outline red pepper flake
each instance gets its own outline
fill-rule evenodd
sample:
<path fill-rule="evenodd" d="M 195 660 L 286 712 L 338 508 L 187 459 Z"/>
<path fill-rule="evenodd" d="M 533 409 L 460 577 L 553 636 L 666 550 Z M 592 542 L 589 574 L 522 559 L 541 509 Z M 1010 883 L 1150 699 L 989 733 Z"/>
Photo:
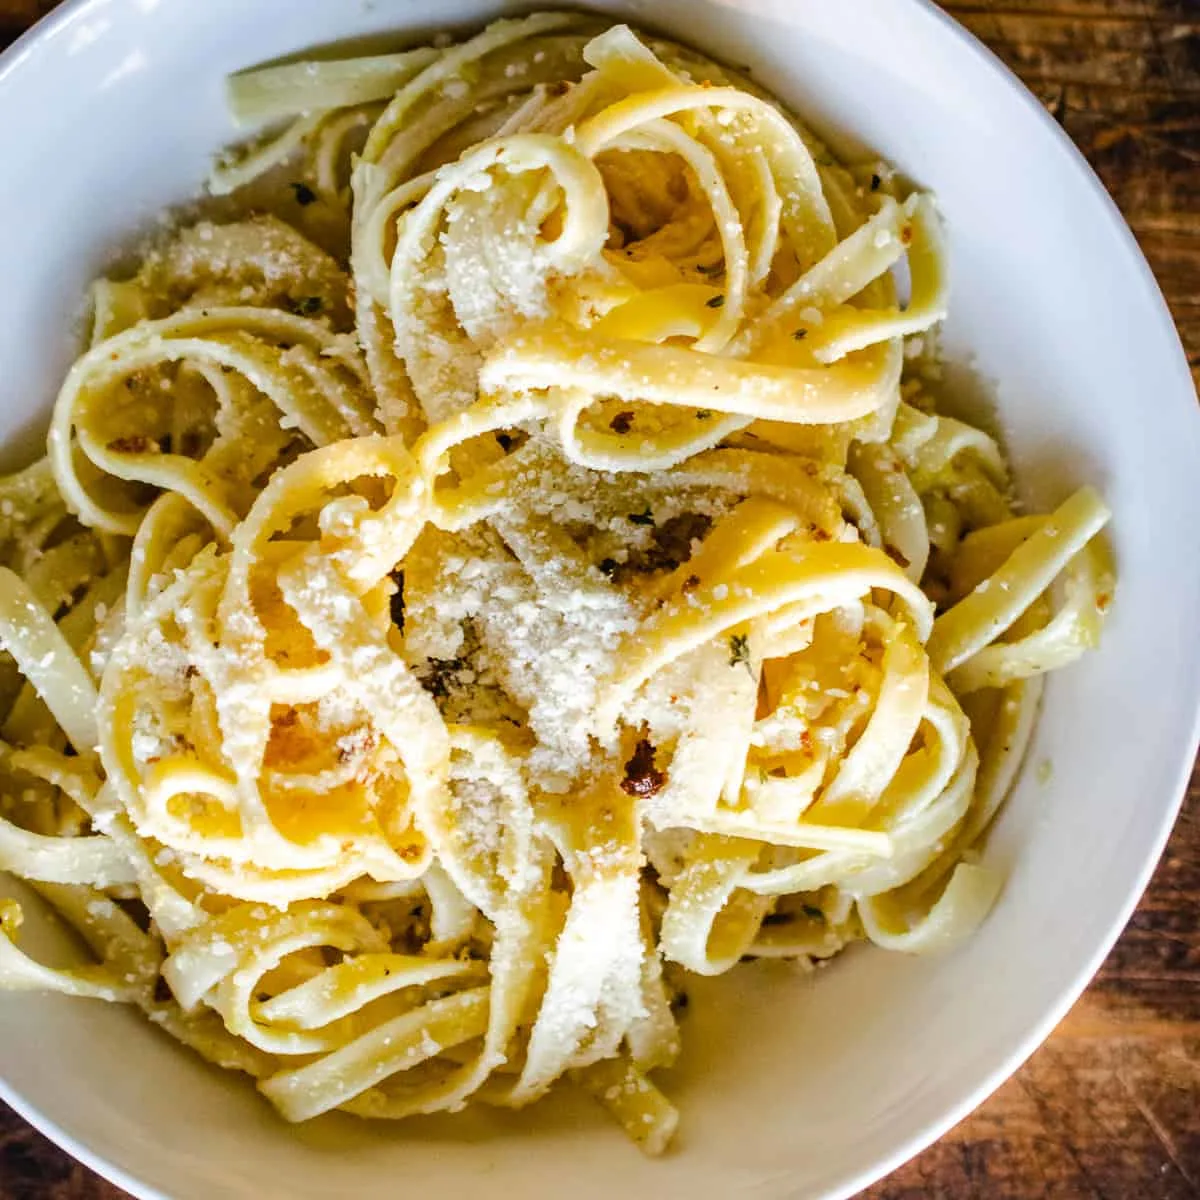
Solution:
<path fill-rule="evenodd" d="M 622 435 L 627 434 L 632 427 L 634 416 L 634 412 L 624 411 L 615 415 L 610 422 L 610 428 L 615 432 Z"/>
<path fill-rule="evenodd" d="M 1101 593 L 1097 595 L 1096 604 L 1098 611 L 1103 612 L 1107 611 L 1111 603 L 1111 595 L 1108 593 Z"/>
<path fill-rule="evenodd" d="M 902 244 L 906 246 L 910 245 L 913 240 L 913 229 L 910 224 L 906 224 L 901 228 L 900 235 Z"/>
<path fill-rule="evenodd" d="M 654 796 L 665 786 L 667 779 L 666 775 L 655 767 L 655 748 L 648 739 L 642 738 L 637 742 L 632 758 L 625 764 L 625 776 L 620 785 L 623 792 L 631 797 L 646 798 Z"/>
<path fill-rule="evenodd" d="M 684 594 L 688 594 L 694 591 L 700 584 L 700 580 L 698 576 L 692 574 L 685 579 L 681 586 L 681 590 Z"/>
<path fill-rule="evenodd" d="M 894 561 L 897 565 L 903 569 L 907 569 L 911 564 L 907 558 L 898 548 L 891 544 L 885 543 L 883 548 L 888 557 Z"/>

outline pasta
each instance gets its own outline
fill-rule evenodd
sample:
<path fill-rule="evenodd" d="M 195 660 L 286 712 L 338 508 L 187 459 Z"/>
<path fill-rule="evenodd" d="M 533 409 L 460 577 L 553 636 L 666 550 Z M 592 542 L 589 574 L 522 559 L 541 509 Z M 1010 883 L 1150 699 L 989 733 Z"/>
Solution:
<path fill-rule="evenodd" d="M 982 922 L 1003 884 L 976 853 L 1022 762 L 1045 676 L 1096 645 L 1114 587 L 1101 498 L 1086 486 L 1045 516 L 1014 512 L 1005 457 L 989 434 L 946 413 L 934 349 L 949 297 L 941 219 L 932 196 L 905 190 L 884 163 L 843 164 L 748 80 L 688 50 L 577 14 L 544 13 L 495 23 L 471 39 L 384 56 L 253 69 L 229 83 L 239 123 L 281 122 L 220 161 L 210 182 L 242 215 L 194 221 L 150 246 L 132 276 L 95 283 L 91 340 L 58 392 L 44 459 L 0 481 L 0 864 L 55 908 L 91 948 L 88 964 L 53 968 L 19 947 L 20 903 L 0 900 L 0 986 L 127 1002 L 210 1061 L 248 1075 L 289 1122 L 338 1109 L 376 1119 L 535 1101 L 563 1080 L 590 1091 L 648 1154 L 666 1149 L 679 1117 L 651 1076 L 677 1059 L 687 974 L 716 975 L 749 958 L 827 959 L 855 940 L 910 953 L 952 947 Z"/>

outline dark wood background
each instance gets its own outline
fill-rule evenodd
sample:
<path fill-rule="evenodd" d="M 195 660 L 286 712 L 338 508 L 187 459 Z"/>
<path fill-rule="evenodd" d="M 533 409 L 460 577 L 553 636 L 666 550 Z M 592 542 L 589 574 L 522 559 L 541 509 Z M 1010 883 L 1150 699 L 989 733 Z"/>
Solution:
<path fill-rule="evenodd" d="M 1198 771 L 1169 847 L 1135 916 L 1093 984 L 1043 1048 L 977 1112 L 922 1155 L 864 1194 L 870 1200 L 1178 1200 L 1200 1195 L 1200 783 Z M 1019 73 L 1089 158 L 1131 224 L 1173 309 L 1196 381 L 1200 382 L 1200 0 L 948 0 L 943 5 Z M 7 1200 L 117 1200 L 124 1195 L 81 1167 L 0 1104 L 0 1199 Z M 0 47 L 54 6 L 54 0 L 0 0 Z"/>

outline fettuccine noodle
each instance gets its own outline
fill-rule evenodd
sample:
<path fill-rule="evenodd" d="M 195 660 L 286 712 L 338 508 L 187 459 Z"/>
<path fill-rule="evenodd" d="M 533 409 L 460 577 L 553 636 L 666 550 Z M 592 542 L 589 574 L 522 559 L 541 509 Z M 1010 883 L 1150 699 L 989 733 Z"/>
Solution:
<path fill-rule="evenodd" d="M 219 164 L 211 190 L 243 197 L 274 187 L 271 213 L 191 224 L 148 251 L 135 275 L 96 283 L 91 344 L 65 378 L 42 461 L 1 481 L 0 866 L 27 883 L 84 936 L 92 962 L 52 968 L 18 947 L 19 903 L 0 901 L 0 985 L 127 1002 L 211 1061 L 246 1074 L 290 1122 L 336 1109 L 386 1119 L 482 1104 L 524 1106 L 565 1080 L 590 1090 L 648 1153 L 666 1148 L 678 1116 L 650 1076 L 676 1060 L 687 974 L 716 975 L 751 957 L 825 960 L 858 939 L 907 953 L 951 947 L 980 924 L 1003 883 L 976 855 L 1029 743 L 1043 677 L 1096 644 L 1113 587 L 1100 497 L 1084 487 L 1047 516 L 1014 514 L 1005 459 L 991 436 L 942 412 L 931 342 L 948 297 L 941 219 L 932 196 L 903 191 L 883 163 L 846 167 L 750 82 L 691 52 L 567 13 L 499 21 L 471 40 L 392 55 L 256 69 L 230 82 L 239 122 L 284 121 Z"/>

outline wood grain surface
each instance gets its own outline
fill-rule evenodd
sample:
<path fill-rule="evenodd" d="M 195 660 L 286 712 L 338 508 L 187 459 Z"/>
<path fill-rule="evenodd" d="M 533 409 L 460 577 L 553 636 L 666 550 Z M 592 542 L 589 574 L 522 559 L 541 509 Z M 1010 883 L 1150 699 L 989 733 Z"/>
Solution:
<path fill-rule="evenodd" d="M 1200 772 L 1194 775 L 1185 808 L 1150 889 L 1097 979 L 1043 1048 L 980 1109 L 925 1153 L 862 1195 L 876 1200 L 1178 1200 L 1200 1193 Z M 943 4 L 1019 73 L 1089 158 L 1131 224 L 1172 307 L 1196 381 L 1200 382 L 1200 0 L 978 0 Z M 121 1195 L 0 1106 L 0 1198 L 6 1200 L 117 1200 Z M 54 0 L 0 0 L 0 46 L 52 8 Z"/>

